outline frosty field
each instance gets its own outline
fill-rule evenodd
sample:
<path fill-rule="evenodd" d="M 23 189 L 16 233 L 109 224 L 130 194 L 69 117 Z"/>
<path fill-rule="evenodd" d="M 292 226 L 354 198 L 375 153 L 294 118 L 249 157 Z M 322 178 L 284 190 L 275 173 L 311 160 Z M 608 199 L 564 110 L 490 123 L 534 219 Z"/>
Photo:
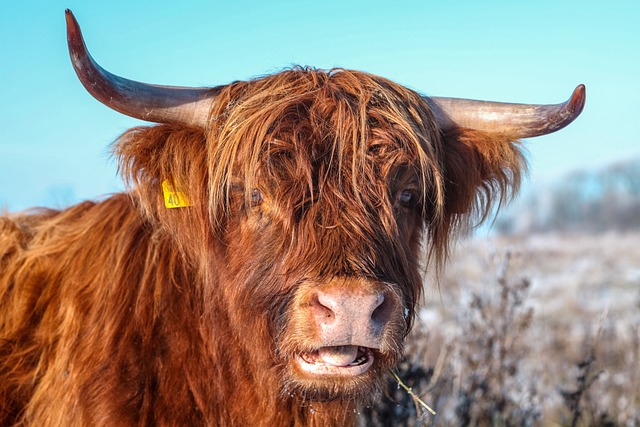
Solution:
<path fill-rule="evenodd" d="M 555 233 L 464 239 L 455 249 L 438 285 L 434 279 L 428 280 L 423 306 L 409 340 L 407 360 L 400 368 L 400 378 L 438 413 L 435 417 L 418 407 L 404 390 L 389 382 L 389 397 L 362 416 L 368 425 L 480 425 L 640 425 L 640 232 L 609 232 L 598 234 Z"/>

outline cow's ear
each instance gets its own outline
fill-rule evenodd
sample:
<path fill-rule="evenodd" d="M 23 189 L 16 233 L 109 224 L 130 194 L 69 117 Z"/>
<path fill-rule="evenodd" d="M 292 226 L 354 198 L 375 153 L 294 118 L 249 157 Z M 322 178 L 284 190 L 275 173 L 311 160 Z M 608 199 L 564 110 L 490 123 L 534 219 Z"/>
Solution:
<path fill-rule="evenodd" d="M 497 202 L 498 207 L 508 200 L 518 190 L 521 179 L 527 168 L 520 142 L 504 134 L 492 134 L 466 129 L 454 129 L 443 136 L 445 192 L 445 214 L 449 218 L 462 215 L 471 218 L 479 218 L 481 223 L 491 212 Z"/>

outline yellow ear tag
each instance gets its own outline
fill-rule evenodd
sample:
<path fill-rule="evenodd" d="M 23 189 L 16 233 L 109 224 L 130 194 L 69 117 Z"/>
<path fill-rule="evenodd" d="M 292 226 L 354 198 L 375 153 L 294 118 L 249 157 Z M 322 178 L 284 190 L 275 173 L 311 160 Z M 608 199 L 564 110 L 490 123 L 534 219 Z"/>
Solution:
<path fill-rule="evenodd" d="M 162 183 L 162 187 L 164 196 L 165 206 L 168 208 L 178 208 L 192 206 L 189 201 L 185 195 L 179 187 L 174 187 L 169 180 L 164 180 Z"/>

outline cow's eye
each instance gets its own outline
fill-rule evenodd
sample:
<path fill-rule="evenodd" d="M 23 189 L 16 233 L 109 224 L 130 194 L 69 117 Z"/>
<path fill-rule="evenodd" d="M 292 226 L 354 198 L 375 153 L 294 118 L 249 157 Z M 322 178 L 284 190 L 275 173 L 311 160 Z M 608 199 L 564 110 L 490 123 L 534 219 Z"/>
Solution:
<path fill-rule="evenodd" d="M 414 191 L 410 190 L 403 190 L 397 194 L 397 202 L 401 205 L 407 207 L 411 207 L 415 205 L 417 201 L 416 198 Z"/>
<path fill-rule="evenodd" d="M 251 206 L 256 207 L 254 206 L 258 206 L 263 202 L 264 198 L 263 194 L 257 189 L 253 189 L 252 191 L 251 198 Z"/>

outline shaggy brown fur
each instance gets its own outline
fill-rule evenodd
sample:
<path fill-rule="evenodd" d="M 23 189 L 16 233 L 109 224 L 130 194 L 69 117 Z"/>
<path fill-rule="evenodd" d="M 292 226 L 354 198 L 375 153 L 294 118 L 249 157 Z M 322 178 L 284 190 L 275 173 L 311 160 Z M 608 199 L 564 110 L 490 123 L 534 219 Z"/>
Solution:
<path fill-rule="evenodd" d="M 416 93 L 384 79 L 360 72 L 298 68 L 246 82 L 219 87 L 206 132 L 166 125 L 135 128 L 125 133 L 114 145 L 121 171 L 131 190 L 97 202 L 86 202 L 62 211 L 40 210 L 0 217 L 0 425 L 94 426 L 129 425 L 343 425 L 353 422 L 354 409 L 374 396 L 387 369 L 397 363 L 421 290 L 421 264 L 429 255 L 439 263 L 444 259 L 452 231 L 469 216 L 485 217 L 493 200 L 503 200 L 517 186 L 525 164 L 515 142 L 506 135 L 491 135 L 460 129 L 442 136 L 425 101 Z M 297 353 L 318 347 L 316 332 L 307 323 L 305 308 L 311 290 L 326 286 L 384 289 L 393 299 L 393 312 L 372 370 L 357 379 L 320 380 L 304 377 L 291 363 Z M 169 178 L 188 192 L 191 208 L 165 209 L 160 183 Z"/>

